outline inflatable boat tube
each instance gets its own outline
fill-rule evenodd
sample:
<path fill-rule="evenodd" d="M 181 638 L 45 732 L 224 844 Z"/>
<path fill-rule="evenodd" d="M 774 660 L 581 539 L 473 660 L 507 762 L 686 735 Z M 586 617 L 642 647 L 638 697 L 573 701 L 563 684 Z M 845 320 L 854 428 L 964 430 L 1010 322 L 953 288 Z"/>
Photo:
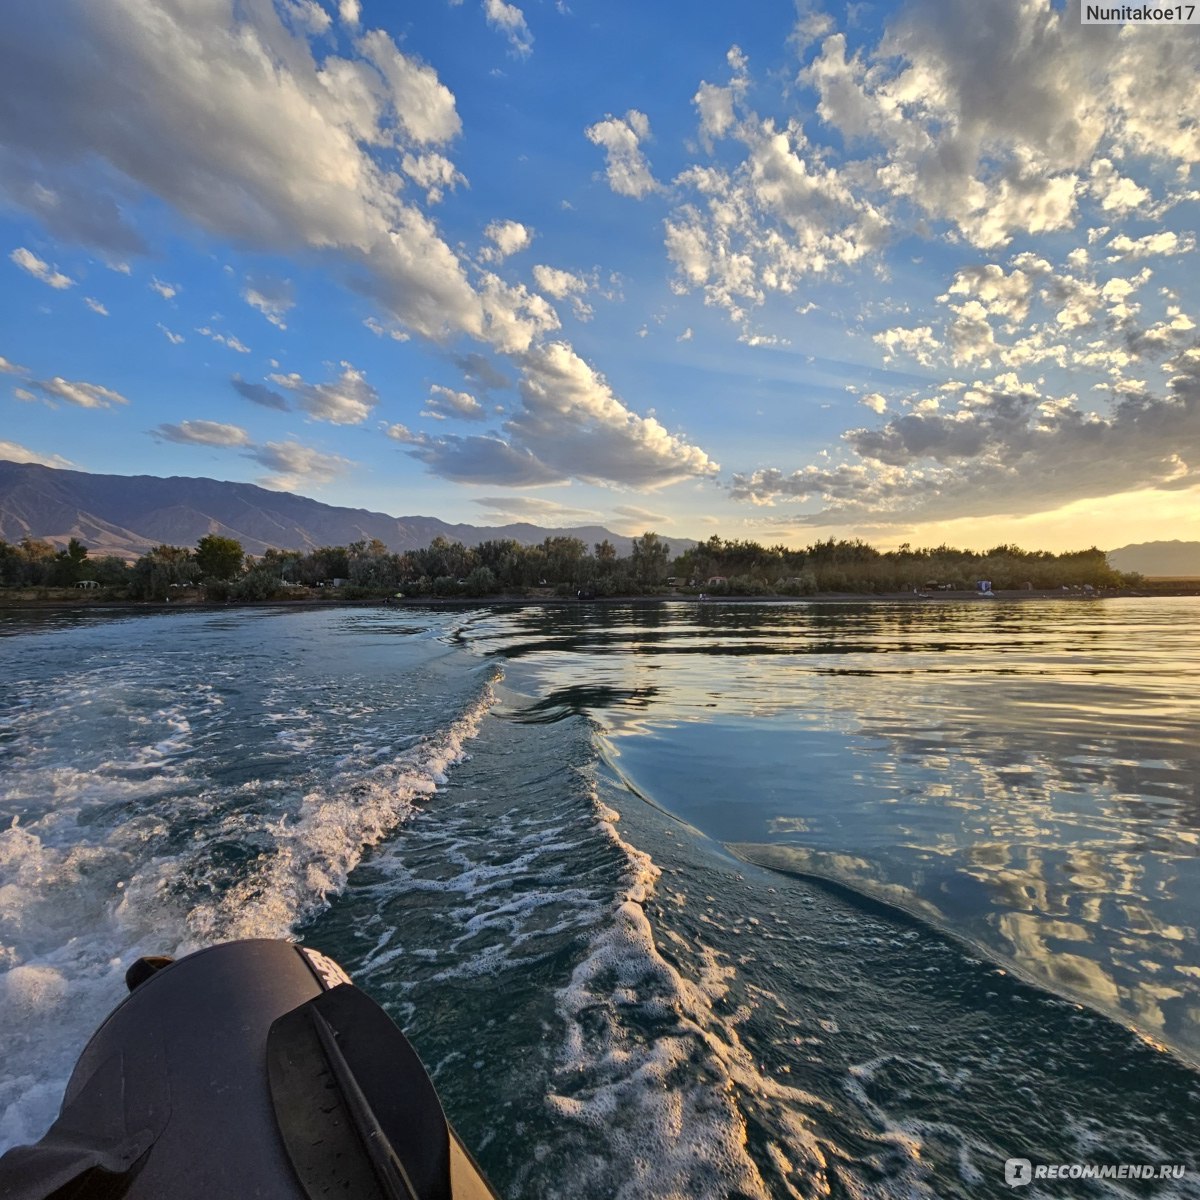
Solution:
<path fill-rule="evenodd" d="M 436 1091 L 414 1050 L 386 1013 L 352 983 L 337 963 L 310 948 L 279 941 L 253 940 L 218 945 L 180 959 L 139 959 L 126 974 L 130 993 L 91 1038 L 69 1079 L 59 1118 L 38 1144 L 11 1149 L 0 1161 L 0 1199 L 8 1200 L 248 1200 L 256 1197 L 277 1200 L 494 1200 L 496 1194 L 444 1116 Z"/>

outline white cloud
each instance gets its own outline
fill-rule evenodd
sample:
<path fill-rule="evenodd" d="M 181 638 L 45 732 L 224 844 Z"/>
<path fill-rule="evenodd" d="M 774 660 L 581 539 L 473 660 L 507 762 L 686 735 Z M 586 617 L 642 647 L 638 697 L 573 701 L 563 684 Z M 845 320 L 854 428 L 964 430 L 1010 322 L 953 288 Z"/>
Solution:
<path fill-rule="evenodd" d="M 1111 263 L 1126 259 L 1136 259 L 1157 255 L 1170 256 L 1193 252 L 1196 246 L 1195 236 L 1189 233 L 1181 236 L 1173 231 L 1165 230 L 1135 239 L 1123 234 L 1117 235 L 1110 240 L 1107 248 L 1113 252 L 1106 260 Z"/>
<path fill-rule="evenodd" d="M 153 431 L 154 436 L 162 440 L 183 444 L 194 444 L 218 447 L 245 446 L 250 440 L 247 431 L 239 426 L 206 420 L 185 420 L 177 424 L 162 424 Z"/>
<path fill-rule="evenodd" d="M 1105 158 L 1097 158 L 1090 164 L 1090 191 L 1099 200 L 1102 211 L 1123 214 L 1148 203 L 1152 198 L 1149 190 L 1142 187 L 1129 177 L 1120 175 L 1110 160 Z"/>
<path fill-rule="evenodd" d="M 527 248 L 533 240 L 533 230 L 518 222 L 511 220 L 498 220 L 490 223 L 485 229 L 485 236 L 494 244 L 482 250 L 480 256 L 485 262 L 499 262 Z"/>
<path fill-rule="evenodd" d="M 486 412 L 477 399 L 468 393 L 454 390 L 440 385 L 431 385 L 429 398 L 421 415 L 441 420 L 449 418 L 477 421 L 486 419 Z"/>
<path fill-rule="evenodd" d="M 593 285 L 592 281 L 580 275 L 541 264 L 533 266 L 532 272 L 535 283 L 539 290 L 557 300 L 568 299 L 577 317 L 581 320 L 588 320 L 593 314 L 593 309 L 582 298 Z"/>
<path fill-rule="evenodd" d="M 48 380 L 31 381 L 30 386 L 38 391 L 53 406 L 55 400 L 62 400 L 76 406 L 89 409 L 110 408 L 118 404 L 123 405 L 128 404 L 128 400 L 118 392 L 99 385 L 80 381 L 71 381 L 56 376 Z"/>
<path fill-rule="evenodd" d="M 24 247 L 20 247 L 11 251 L 10 259 L 14 264 L 35 278 L 56 290 L 62 290 L 75 285 L 75 280 L 59 271 Z"/>
<path fill-rule="evenodd" d="M 155 275 L 149 285 L 151 289 L 161 296 L 163 299 L 170 300 L 174 298 L 181 290 L 180 285 L 168 283 L 160 280 Z"/>
<path fill-rule="evenodd" d="M 466 179 L 448 158 L 434 151 L 421 154 L 405 153 L 401 160 L 402 170 L 420 187 L 426 189 L 426 202 L 432 204 L 440 202 L 446 191 L 466 183 Z"/>
<path fill-rule="evenodd" d="M 1169 380 L 1164 393 L 1156 396 L 1140 388 L 1120 389 L 1109 413 L 1085 412 L 1072 396 L 1045 397 L 1009 373 L 988 384 L 978 382 L 964 391 L 954 408 L 922 404 L 877 428 L 848 430 L 844 438 L 850 457 L 841 463 L 805 466 L 789 474 L 772 468 L 734 477 L 732 495 L 761 505 L 785 501 L 820 504 L 819 510 L 796 514 L 798 524 L 891 523 L 990 514 L 1017 515 L 1049 511 L 1075 500 L 1141 489 L 1175 490 L 1200 484 L 1200 458 L 1192 450 L 1200 444 L 1200 348 L 1181 350 L 1168 365 Z"/>
<path fill-rule="evenodd" d="M 109 311 L 102 302 L 92 297 L 85 297 L 85 303 L 90 310 L 97 314 L 105 317 L 109 316 Z"/>
<path fill-rule="evenodd" d="M 488 273 L 481 276 L 479 289 L 484 311 L 485 327 L 488 340 L 501 352 L 513 354 L 524 353 L 535 339 L 559 328 L 560 322 L 555 310 L 541 295 L 529 291 L 524 284 L 509 285 L 493 274 Z"/>
<path fill-rule="evenodd" d="M 676 178 L 676 186 L 692 194 L 665 222 L 667 254 L 676 267 L 675 291 L 702 288 L 706 302 L 726 310 L 735 323 L 744 324 L 751 309 L 764 303 L 768 293 L 791 294 L 805 277 L 827 275 L 839 268 L 860 262 L 882 242 L 888 223 L 880 210 L 859 195 L 840 171 L 825 162 L 825 152 L 812 145 L 797 120 L 780 129 L 773 120 L 750 113 L 733 128 L 732 135 L 744 148 L 744 156 L 732 172 L 721 166 L 693 166 Z"/>
<path fill-rule="evenodd" d="M 386 336 L 398 342 L 405 342 L 411 340 L 408 334 L 395 326 L 386 326 L 373 316 L 364 319 L 363 325 L 377 337 Z"/>
<path fill-rule="evenodd" d="M 378 393 L 366 380 L 364 373 L 343 361 L 341 375 L 331 383 L 309 384 L 298 373 L 272 374 L 269 379 L 295 396 L 296 406 L 315 419 L 342 425 L 360 424 L 368 418 L 379 400 Z"/>
<path fill-rule="evenodd" d="M 15 83 L 0 117 L 0 145 L 4 146 L 0 188 L 12 202 L 112 255 L 142 252 L 147 248 L 123 216 L 139 193 L 152 193 L 199 229 L 264 253 L 285 254 L 307 250 L 332 255 L 353 286 L 385 307 L 394 319 L 435 340 L 461 333 L 485 338 L 484 310 L 457 257 L 425 215 L 401 199 L 401 180 L 383 153 L 397 146 L 406 153 L 443 145 L 461 131 L 454 98 L 432 69 L 400 51 L 386 34 L 374 30 L 355 42 L 363 59 L 342 58 L 311 42 L 309 30 L 282 22 L 270 4 L 235 5 L 232 0 L 211 0 L 201 7 L 108 0 L 102 5 L 76 4 L 66 23 L 44 10 L 22 15 L 20 34 L 0 39 L 0 74 Z M 23 55 L 28 44 L 54 45 L 56 51 L 34 72 Z M 0 24 L 16 15 L 0 7 Z"/>
<path fill-rule="evenodd" d="M 508 39 L 513 53 L 520 57 L 526 57 L 531 53 L 533 38 L 521 9 L 502 0 L 483 0 L 483 7 L 487 22 L 493 28 L 503 33 Z"/>
<path fill-rule="evenodd" d="M 1117 172 L 1112 161 L 1141 155 L 1181 163 L 1195 162 L 1200 151 L 1200 133 L 1189 116 L 1200 100 L 1200 48 L 1194 39 L 1161 38 L 1150 28 L 1128 27 L 1120 31 L 1081 26 L 1077 4 L 1063 10 L 1035 0 L 947 0 L 940 4 L 912 4 L 898 11 L 876 48 L 864 47 L 848 58 L 845 34 L 829 36 L 802 78 L 818 92 L 818 115 L 867 154 L 861 161 L 890 193 L 934 217 L 949 220 L 978 245 L 1001 246 L 1016 232 L 1049 231 L 1067 226 L 1085 187 L 1105 212 L 1124 213 L 1151 200 L 1150 190 Z"/>
<path fill-rule="evenodd" d="M 887 411 L 888 406 L 885 398 L 881 394 L 877 393 L 871 393 L 860 398 L 859 403 L 866 407 L 877 414 L 882 414 Z"/>
<path fill-rule="evenodd" d="M 609 116 L 584 130 L 588 139 L 605 150 L 607 180 L 614 193 L 639 199 L 659 189 L 641 148 L 641 143 L 650 139 L 650 126 L 647 116 L 636 109 L 630 109 L 624 118 Z"/>
<path fill-rule="evenodd" d="M 270 442 L 247 449 L 246 455 L 272 473 L 258 480 L 262 486 L 276 490 L 294 492 L 322 486 L 349 472 L 356 464 L 339 455 L 324 453 L 292 440 L 281 442 Z"/>
<path fill-rule="evenodd" d="M 12 441 L 0 440 L 0 460 L 18 463 L 31 463 L 54 468 L 68 468 L 74 465 L 71 461 L 57 454 L 44 455 Z"/>
<path fill-rule="evenodd" d="M 523 359 L 522 378 L 517 386 L 524 406 L 504 426 L 518 444 L 531 450 L 539 460 L 565 475 L 595 483 L 618 483 L 651 488 L 691 477 L 710 477 L 720 469 L 701 449 L 672 434 L 653 417 L 637 416 L 618 399 L 605 380 L 566 343 L 558 342 L 532 349 Z"/>
<path fill-rule="evenodd" d="M 339 0 L 339 16 L 342 22 L 352 28 L 358 26 L 361 16 L 361 0 Z"/>
<path fill-rule="evenodd" d="M 460 482 L 523 487 L 562 482 L 574 478 L 590 483 L 622 485 L 650 489 L 688 478 L 710 478 L 720 469 L 702 450 L 670 432 L 653 416 L 639 417 L 617 398 L 605 380 L 565 342 L 534 346 L 521 357 L 522 373 L 518 388 L 522 406 L 503 424 L 503 433 L 468 437 L 426 435 L 400 425 L 384 426 L 388 437 L 412 447 L 409 453 L 442 477 Z"/>
<path fill-rule="evenodd" d="M 157 326 L 171 344 L 178 345 L 185 341 L 184 336 L 171 330 L 159 322 Z"/>
<path fill-rule="evenodd" d="M 248 277 L 242 292 L 243 299 L 280 330 L 287 330 L 285 316 L 295 305 L 294 289 L 290 280 L 283 280 L 268 276 Z"/>
<path fill-rule="evenodd" d="M 1028 314 L 1033 282 L 1032 277 L 1018 268 L 1006 275 L 1003 269 L 995 263 L 962 268 L 956 274 L 947 294 L 967 296 L 980 302 L 990 314 L 999 316 L 1011 322 L 1022 322 Z"/>
<path fill-rule="evenodd" d="M 14 363 L 0 354 L 0 374 L 28 375 L 28 368 Z"/>
<path fill-rule="evenodd" d="M 873 335 L 873 340 L 885 349 L 885 361 L 889 362 L 900 354 L 905 354 L 926 366 L 930 365 L 934 356 L 941 348 L 941 343 L 935 338 L 931 325 L 912 328 L 895 327 Z"/>
<path fill-rule="evenodd" d="M 442 144 L 456 137 L 462 128 L 452 91 L 440 82 L 434 69 L 401 52 L 386 33 L 376 30 L 363 36 L 358 43 L 359 49 L 380 71 L 390 90 L 391 112 L 411 140 L 421 145 Z M 376 123 L 385 114 L 377 112 L 371 115 Z"/>
<path fill-rule="evenodd" d="M 234 335 L 226 335 L 207 326 L 197 327 L 195 331 L 215 342 L 239 353 L 250 353 L 250 349 Z M 169 340 L 175 341 L 173 337 L 168 333 Z"/>

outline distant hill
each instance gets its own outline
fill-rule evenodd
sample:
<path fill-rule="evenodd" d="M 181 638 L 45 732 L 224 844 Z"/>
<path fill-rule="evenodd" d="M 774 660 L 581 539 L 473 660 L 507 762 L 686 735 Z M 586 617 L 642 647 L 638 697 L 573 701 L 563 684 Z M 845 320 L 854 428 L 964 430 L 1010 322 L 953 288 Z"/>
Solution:
<path fill-rule="evenodd" d="M 1200 577 L 1200 542 L 1172 540 L 1133 544 L 1108 552 L 1108 560 L 1115 569 L 1128 572 L 1137 572 L 1147 576 L 1184 577 Z"/>
<path fill-rule="evenodd" d="M 395 517 L 375 512 L 327 505 L 305 497 L 246 484 L 201 478 L 103 475 L 0 461 L 0 539 L 13 543 L 29 535 L 63 546 L 72 536 L 80 539 L 94 556 L 113 554 L 130 559 L 161 543 L 191 546 L 208 533 L 236 538 L 250 554 L 261 555 L 267 548 L 306 549 L 377 538 L 395 552 L 425 547 L 438 535 L 470 545 L 493 539 L 510 538 L 529 546 L 552 536 L 577 536 L 589 546 L 608 538 L 621 555 L 628 555 L 633 541 L 599 526 L 545 528 L 522 522 L 492 528 L 450 523 L 424 516 Z M 674 554 L 697 544 L 693 541 L 667 537 Z"/>

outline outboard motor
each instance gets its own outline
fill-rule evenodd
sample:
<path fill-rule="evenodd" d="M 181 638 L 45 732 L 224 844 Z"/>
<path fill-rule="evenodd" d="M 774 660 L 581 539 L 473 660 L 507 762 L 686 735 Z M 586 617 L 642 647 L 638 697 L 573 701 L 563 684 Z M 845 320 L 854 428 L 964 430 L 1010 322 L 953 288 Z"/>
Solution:
<path fill-rule="evenodd" d="M 438 1096 L 417 1055 L 391 1018 L 351 982 L 338 963 L 309 948 L 269 939 L 221 944 L 180 959 L 142 958 L 126 973 L 130 993 L 93 1036 L 72 1072 L 58 1120 L 36 1145 L 14 1148 L 0 1159 L 0 1200 L 247 1200 L 253 1196 L 282 1200 L 495 1200 L 496 1194 L 444 1116 Z"/>

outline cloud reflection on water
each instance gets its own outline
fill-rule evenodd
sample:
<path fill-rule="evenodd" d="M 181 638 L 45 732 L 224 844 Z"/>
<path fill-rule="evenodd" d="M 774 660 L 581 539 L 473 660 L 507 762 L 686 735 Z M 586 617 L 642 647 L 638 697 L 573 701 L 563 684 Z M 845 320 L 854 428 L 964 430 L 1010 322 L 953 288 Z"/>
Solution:
<path fill-rule="evenodd" d="M 643 794 L 764 866 L 829 876 L 957 930 L 1051 987 L 1101 1007 L 1197 1056 L 1200 1052 L 1200 869 L 1200 620 L 1200 604 L 1185 600 L 928 605 L 693 604 L 509 611 L 474 621 L 465 636 L 477 651 L 510 659 L 510 680 L 532 672 L 535 692 L 562 713 L 585 712 L 602 725 L 625 773 Z"/>

